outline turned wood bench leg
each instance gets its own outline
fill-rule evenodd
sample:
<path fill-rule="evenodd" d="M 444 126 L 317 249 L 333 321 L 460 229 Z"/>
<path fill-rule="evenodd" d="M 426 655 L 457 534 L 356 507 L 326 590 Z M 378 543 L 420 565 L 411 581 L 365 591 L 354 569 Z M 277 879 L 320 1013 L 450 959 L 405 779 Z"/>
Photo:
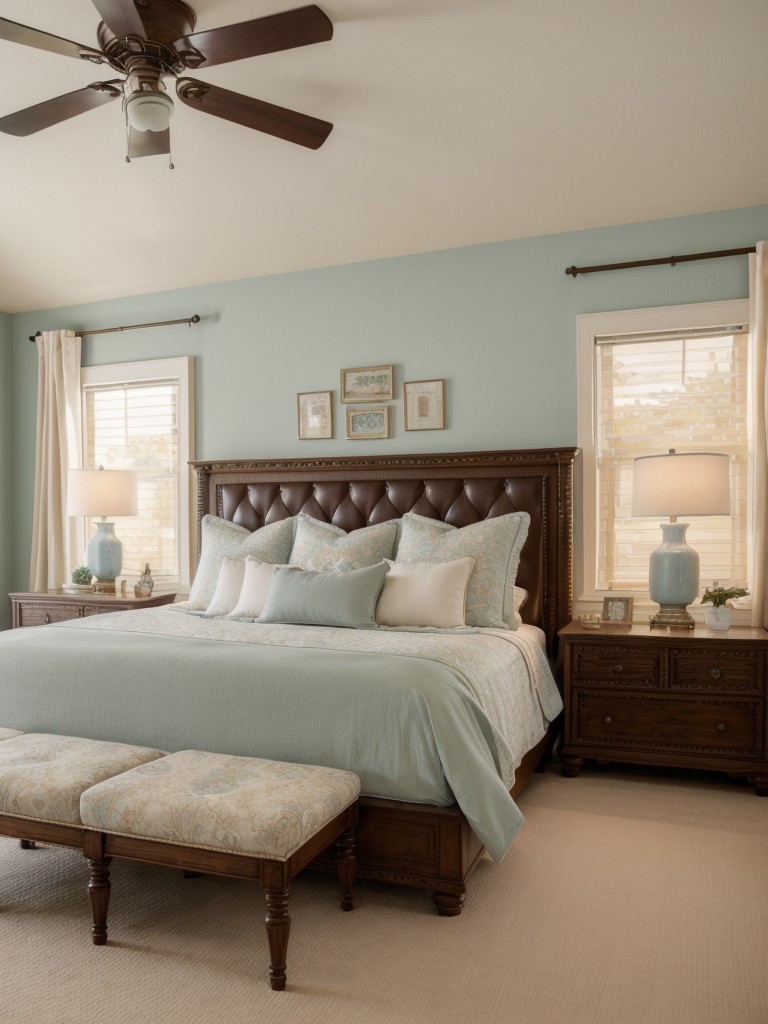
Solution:
<path fill-rule="evenodd" d="M 104 945 L 107 941 L 107 918 L 111 888 L 109 866 L 111 858 L 107 857 L 99 860 L 90 860 L 90 878 L 88 889 L 92 913 L 92 942 L 96 945 Z"/>
<path fill-rule="evenodd" d="M 271 989 L 282 992 L 286 986 L 286 965 L 288 941 L 290 932 L 290 916 L 288 910 L 290 888 L 280 889 L 274 889 L 270 888 L 265 890 L 267 908 L 266 927 L 270 956 L 270 964 L 269 973 Z"/>
<path fill-rule="evenodd" d="M 340 882 L 341 898 L 340 904 L 343 911 L 350 911 L 354 909 L 353 888 L 356 869 L 355 838 L 355 830 L 353 826 L 341 834 L 336 844 L 338 873 Z"/>

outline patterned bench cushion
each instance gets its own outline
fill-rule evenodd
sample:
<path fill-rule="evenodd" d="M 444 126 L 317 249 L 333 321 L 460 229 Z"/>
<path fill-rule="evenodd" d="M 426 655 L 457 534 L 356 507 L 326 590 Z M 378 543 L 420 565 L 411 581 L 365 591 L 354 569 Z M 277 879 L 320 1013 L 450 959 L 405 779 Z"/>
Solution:
<path fill-rule="evenodd" d="M 101 831 L 158 840 L 167 843 L 285 861 L 325 825 L 357 799 L 361 785 L 355 773 L 322 767 L 292 764 L 253 758 L 189 750 L 181 751 L 108 780 L 82 793 L 81 814 L 84 825 Z"/>
<path fill-rule="evenodd" d="M 22 734 L 21 731 L 7 728 L 0 728 L 0 741 L 6 740 Z"/>
<path fill-rule="evenodd" d="M 0 813 L 54 823 L 80 824 L 79 804 L 82 791 L 111 776 L 164 756 L 162 751 L 123 744 L 56 735 L 30 733 L 16 736 L 0 743 Z"/>

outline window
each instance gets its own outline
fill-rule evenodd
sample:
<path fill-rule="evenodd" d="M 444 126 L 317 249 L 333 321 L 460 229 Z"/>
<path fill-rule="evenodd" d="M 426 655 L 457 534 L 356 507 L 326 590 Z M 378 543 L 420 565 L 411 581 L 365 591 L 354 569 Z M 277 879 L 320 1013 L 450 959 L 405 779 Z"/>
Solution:
<path fill-rule="evenodd" d="M 689 544 L 699 553 L 701 581 L 717 579 L 747 585 L 747 488 L 748 450 L 747 301 L 587 315 L 579 318 L 579 442 L 584 452 L 583 501 L 583 560 L 580 593 L 585 598 L 600 596 L 611 589 L 647 592 L 649 555 L 662 540 L 657 521 L 649 519 L 631 519 L 632 465 L 637 456 L 662 453 L 668 450 L 727 452 L 731 457 L 731 517 L 692 518 L 688 533 Z"/>
<path fill-rule="evenodd" d="M 190 472 L 187 464 L 193 456 L 193 358 L 187 357 L 82 368 L 81 377 L 84 468 L 132 469 L 138 473 L 138 517 L 115 518 L 115 531 L 123 544 L 123 577 L 136 577 L 149 562 L 154 580 L 162 586 L 188 586 L 190 575 Z M 93 533 L 92 522 L 86 522 L 87 537 Z"/>

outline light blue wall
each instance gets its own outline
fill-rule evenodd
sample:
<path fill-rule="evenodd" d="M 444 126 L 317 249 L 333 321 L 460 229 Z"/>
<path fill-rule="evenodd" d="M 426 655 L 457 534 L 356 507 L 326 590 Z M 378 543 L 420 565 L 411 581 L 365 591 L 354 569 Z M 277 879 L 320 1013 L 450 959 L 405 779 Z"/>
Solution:
<path fill-rule="evenodd" d="M 15 455 L 15 585 L 26 587 L 34 465 L 36 356 L 26 337 L 39 329 L 107 327 L 201 315 L 202 324 L 84 338 L 83 359 L 85 365 L 190 354 L 196 356 L 197 458 L 266 457 L 488 449 L 576 444 L 576 317 L 579 313 L 744 297 L 747 293 L 747 258 L 741 257 L 572 278 L 563 273 L 566 267 L 749 246 L 768 235 L 768 207 L 520 240 L 254 279 L 13 316 Z M 387 441 L 346 442 L 338 390 L 340 368 L 393 362 L 397 389 L 392 436 Z M 400 387 L 403 380 L 445 378 L 447 387 L 447 430 L 436 432 L 403 432 Z M 335 391 L 336 438 L 330 442 L 296 440 L 295 392 L 328 389 Z"/>

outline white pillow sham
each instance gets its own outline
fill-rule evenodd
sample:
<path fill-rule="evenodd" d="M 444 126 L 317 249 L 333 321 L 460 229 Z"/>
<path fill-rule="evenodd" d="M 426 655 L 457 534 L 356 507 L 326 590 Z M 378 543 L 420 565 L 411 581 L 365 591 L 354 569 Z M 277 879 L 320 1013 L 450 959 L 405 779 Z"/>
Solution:
<path fill-rule="evenodd" d="M 206 616 L 228 615 L 237 604 L 242 588 L 245 570 L 245 560 L 223 556 L 216 586 L 212 599 L 204 611 Z"/>
<path fill-rule="evenodd" d="M 277 565 L 269 563 L 247 556 L 244 565 L 244 575 L 241 590 L 236 604 L 230 614 L 234 618 L 259 618 L 266 604 L 275 568 L 296 568 L 285 564 Z"/>
<path fill-rule="evenodd" d="M 385 559 L 391 568 L 385 578 L 376 609 L 376 621 L 379 625 L 425 627 L 448 629 L 466 626 L 465 611 L 468 583 L 476 562 L 473 557 L 463 557 L 447 562 L 393 562 Z"/>

